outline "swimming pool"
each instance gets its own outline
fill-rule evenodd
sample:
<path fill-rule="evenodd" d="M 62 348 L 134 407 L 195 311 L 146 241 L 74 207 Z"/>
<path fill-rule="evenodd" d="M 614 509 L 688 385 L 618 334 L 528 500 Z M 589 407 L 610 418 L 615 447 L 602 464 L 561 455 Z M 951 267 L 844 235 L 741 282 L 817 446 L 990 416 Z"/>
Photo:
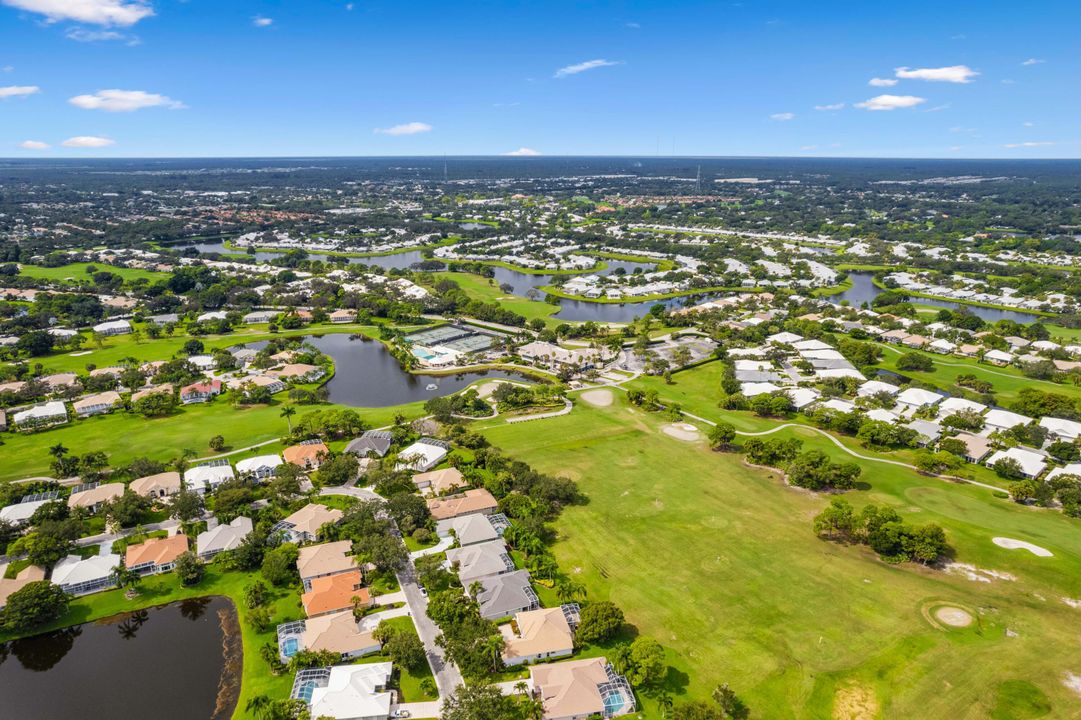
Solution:
<path fill-rule="evenodd" d="M 612 717 L 619 714 L 625 707 L 627 702 L 621 692 L 611 692 L 603 697 L 604 711 L 605 717 Z"/>
<path fill-rule="evenodd" d="M 282 652 L 285 657 L 293 657 L 299 650 L 299 640 L 293 636 L 282 640 Z"/>

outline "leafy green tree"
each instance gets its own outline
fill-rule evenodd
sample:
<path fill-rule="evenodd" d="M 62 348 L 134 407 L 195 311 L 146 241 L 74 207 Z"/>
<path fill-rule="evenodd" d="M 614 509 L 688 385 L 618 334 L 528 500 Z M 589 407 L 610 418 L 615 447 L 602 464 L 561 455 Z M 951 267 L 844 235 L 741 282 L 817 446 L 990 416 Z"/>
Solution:
<path fill-rule="evenodd" d="M 299 551 L 296 545 L 289 543 L 285 543 L 265 553 L 261 568 L 262 575 L 272 584 L 278 586 L 285 586 L 298 582 L 299 576 L 296 567 L 296 562 L 299 556 Z"/>
<path fill-rule="evenodd" d="M 621 609 L 609 601 L 601 601 L 588 604 L 581 610 L 581 620 L 576 633 L 577 639 L 584 643 L 595 643 L 602 642 L 611 638 L 620 631 L 624 623 L 624 615 Z"/>
<path fill-rule="evenodd" d="M 36 627 L 59 619 L 67 610 L 72 597 L 52 583 L 43 580 L 30 582 L 10 595 L 0 617 L 4 630 L 14 633 L 23 633 Z"/>
<path fill-rule="evenodd" d="M 415 670 L 425 665 L 426 661 L 426 656 L 424 647 L 418 636 L 413 631 L 397 631 L 384 643 L 383 650 L 396 664 L 410 670 Z"/>
<path fill-rule="evenodd" d="M 709 429 L 708 438 L 710 446 L 713 450 L 723 449 L 728 449 L 736 436 L 736 429 L 732 424 L 721 421 Z"/>
<path fill-rule="evenodd" d="M 665 652 L 663 647 L 655 640 L 645 637 L 639 637 L 632 642 L 630 648 L 630 658 L 632 665 L 627 677 L 632 684 L 638 687 L 649 687 L 658 685 L 666 678 L 668 667 L 665 661 Z"/>
<path fill-rule="evenodd" d="M 505 694 L 492 685 L 483 684 L 467 686 L 462 684 L 444 703 L 441 714 L 441 720 L 524 720 L 523 708 L 517 700 Z"/>
<path fill-rule="evenodd" d="M 837 537 L 851 537 L 857 525 L 857 520 L 852 506 L 845 500 L 838 498 L 834 498 L 828 507 L 815 516 L 813 524 L 814 532 L 819 536 L 825 536 L 831 540 Z"/>
<path fill-rule="evenodd" d="M 201 494 L 184 488 L 172 497 L 169 507 L 171 517 L 185 523 L 190 522 L 202 516 L 204 511 L 204 501 Z"/>
<path fill-rule="evenodd" d="M 182 585 L 188 586 L 197 584 L 202 578 L 205 572 L 205 567 L 203 562 L 191 551 L 187 551 L 176 558 L 174 570 Z"/>

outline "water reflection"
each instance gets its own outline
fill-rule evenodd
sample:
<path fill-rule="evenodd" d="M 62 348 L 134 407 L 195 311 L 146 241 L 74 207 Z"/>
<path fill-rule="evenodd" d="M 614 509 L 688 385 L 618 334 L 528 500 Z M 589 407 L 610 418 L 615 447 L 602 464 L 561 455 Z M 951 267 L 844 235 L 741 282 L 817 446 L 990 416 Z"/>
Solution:
<path fill-rule="evenodd" d="M 45 635 L 17 640 L 7 644 L 10 648 L 12 654 L 19 662 L 22 668 L 35 672 L 43 672 L 51 670 L 71 651 L 77 638 L 81 636 L 83 632 L 82 626 L 74 626 Z"/>

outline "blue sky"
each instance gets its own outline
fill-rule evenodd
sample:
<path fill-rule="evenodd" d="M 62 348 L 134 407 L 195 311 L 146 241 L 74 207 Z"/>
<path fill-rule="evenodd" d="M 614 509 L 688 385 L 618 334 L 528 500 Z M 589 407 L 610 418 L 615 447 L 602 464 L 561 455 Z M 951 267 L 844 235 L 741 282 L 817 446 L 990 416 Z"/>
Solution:
<path fill-rule="evenodd" d="M 822 155 L 912 157 L 1081 157 L 1081 58 L 1075 31 L 1081 24 L 1081 3 L 1061 1 L 881 2 L 864 0 L 741 2 L 442 2 L 283 0 L 0 0 L 0 157 L 379 155 L 493 155 L 517 151 L 556 155 Z"/>

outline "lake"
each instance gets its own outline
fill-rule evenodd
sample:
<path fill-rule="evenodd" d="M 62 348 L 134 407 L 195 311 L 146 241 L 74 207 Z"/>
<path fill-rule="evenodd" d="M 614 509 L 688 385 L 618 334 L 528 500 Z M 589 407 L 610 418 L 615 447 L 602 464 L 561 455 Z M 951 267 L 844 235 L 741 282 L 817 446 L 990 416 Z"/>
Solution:
<path fill-rule="evenodd" d="M 472 371 L 449 375 L 426 375 L 406 372 L 382 343 L 371 339 L 365 340 L 342 333 L 311 336 L 305 339 L 335 361 L 335 374 L 327 384 L 330 402 L 355 407 L 386 407 L 453 394 L 478 380 L 498 378 L 537 382 L 527 376 L 509 371 L 499 370 Z M 265 343 L 250 343 L 248 347 L 258 349 Z M 433 383 L 436 389 L 427 389 Z"/>
<path fill-rule="evenodd" d="M 561 310 L 555 315 L 558 319 L 570 321 L 626 322 L 646 314 L 656 302 L 632 302 L 624 304 L 600 303 L 560 298 Z M 500 266 L 492 266 L 494 280 L 498 286 L 509 286 L 511 294 L 526 297 L 529 290 L 551 284 L 553 277 L 549 274 L 539 275 L 524 273 Z M 379 256 L 346 258 L 350 263 L 372 265 L 387 269 L 405 269 L 425 259 L 419 250 Z M 605 259 L 606 268 L 596 274 L 607 275 L 621 269 L 629 274 L 640 268 L 645 273 L 655 266 L 651 263 Z M 201 252 L 229 253 L 222 241 L 190 245 Z M 267 261 L 280 257 L 280 253 L 258 251 L 254 256 L 256 260 Z M 686 298 L 674 298 L 661 303 L 668 307 L 681 307 Z M 325 261 L 330 258 L 326 254 L 309 253 L 309 259 Z M 696 296 L 700 302 L 703 296 Z"/>
<path fill-rule="evenodd" d="M 0 693 L 4 717 L 22 720 L 108 720 L 127 717 L 152 717 L 156 720 L 216 720 L 230 717 L 236 703 L 241 668 L 240 643 L 235 608 L 227 598 L 215 597 L 189 600 L 114 617 L 0 645 Z M 226 643 L 226 628 L 235 642 Z"/>
<path fill-rule="evenodd" d="M 962 308 L 989 322 L 1005 319 L 1021 323 L 1029 323 L 1041 319 L 1040 316 L 1020 311 L 991 308 L 923 297 L 913 297 L 912 302 L 920 304 L 953 309 Z M 873 273 L 865 271 L 852 271 L 847 274 L 852 283 L 852 287 L 842 293 L 830 297 L 831 302 L 846 300 L 853 306 L 858 307 L 865 302 L 869 305 L 873 298 L 885 291 L 873 284 Z"/>

